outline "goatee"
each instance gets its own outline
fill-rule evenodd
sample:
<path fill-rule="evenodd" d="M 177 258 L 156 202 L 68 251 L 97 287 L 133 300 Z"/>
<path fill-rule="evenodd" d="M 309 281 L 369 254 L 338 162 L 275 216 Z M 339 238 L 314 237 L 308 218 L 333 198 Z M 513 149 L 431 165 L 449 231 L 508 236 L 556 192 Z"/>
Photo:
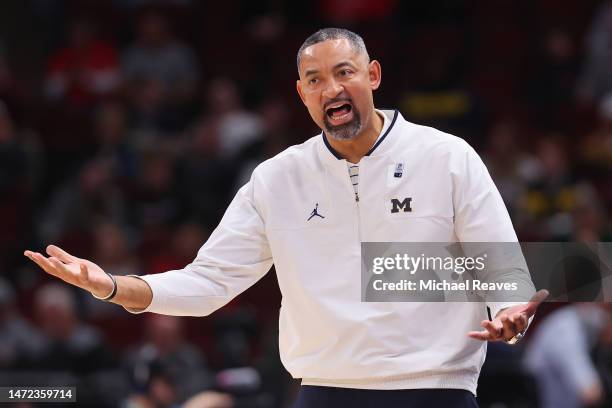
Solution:
<path fill-rule="evenodd" d="M 353 107 L 353 118 L 349 122 L 339 125 L 333 125 L 331 124 L 327 115 L 324 116 L 324 122 L 327 134 L 337 140 L 350 140 L 354 138 L 358 135 L 361 130 L 362 125 L 360 115 L 358 111 Z"/>

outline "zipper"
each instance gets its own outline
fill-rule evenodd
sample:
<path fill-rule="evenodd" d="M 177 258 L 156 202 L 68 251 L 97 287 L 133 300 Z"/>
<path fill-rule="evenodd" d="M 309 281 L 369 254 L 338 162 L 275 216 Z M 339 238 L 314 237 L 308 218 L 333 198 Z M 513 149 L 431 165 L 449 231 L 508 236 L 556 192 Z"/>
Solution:
<path fill-rule="evenodd" d="M 347 162 L 348 166 L 348 170 L 347 174 L 350 187 L 351 190 L 354 194 L 355 205 L 357 220 L 357 232 L 359 243 L 361 236 L 360 215 L 359 202 L 360 201 L 359 194 L 359 183 L 354 184 L 353 177 L 357 177 L 357 182 L 359 179 L 359 164 L 354 164 Z M 352 170 L 353 170 L 356 166 L 357 170 L 356 174 L 353 174 Z"/>
<path fill-rule="evenodd" d="M 359 193 L 359 183 L 357 187 L 357 192 L 355 192 L 355 205 L 357 220 L 357 240 L 360 247 L 361 247 L 361 224 L 360 209 L 359 200 L 360 202 Z M 349 173 L 349 179 L 352 186 L 352 181 Z M 360 169 L 359 167 L 360 173 L 362 169 L 360 164 Z M 359 175 L 358 178 L 360 178 Z"/>
<path fill-rule="evenodd" d="M 356 207 L 357 219 L 357 235 L 358 243 L 361 247 L 361 241 L 362 243 L 361 236 L 361 223 L 360 214 L 359 201 L 359 197 L 358 193 L 356 193 L 355 198 Z"/>

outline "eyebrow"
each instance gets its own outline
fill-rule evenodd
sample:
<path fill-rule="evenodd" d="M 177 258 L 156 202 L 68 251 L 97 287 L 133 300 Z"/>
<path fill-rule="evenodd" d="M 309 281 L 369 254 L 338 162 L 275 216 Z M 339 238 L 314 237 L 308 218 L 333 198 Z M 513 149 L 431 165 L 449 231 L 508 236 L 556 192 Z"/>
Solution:
<path fill-rule="evenodd" d="M 354 68 L 354 66 L 351 62 L 347 61 L 342 61 L 334 66 L 334 67 L 331 69 L 336 70 L 342 67 L 347 66 Z M 319 73 L 319 71 L 315 69 L 308 69 L 310 70 L 306 70 L 304 76 L 306 77 Z"/>
<path fill-rule="evenodd" d="M 337 64 L 333 67 L 333 70 L 335 70 L 345 66 L 350 66 L 348 67 L 354 68 L 354 66 L 351 62 L 347 61 L 344 61 Z"/>
<path fill-rule="evenodd" d="M 305 74 L 303 75 L 306 77 L 311 76 L 309 75 L 313 75 L 319 72 L 318 70 L 310 69 L 311 70 L 306 70 Z"/>

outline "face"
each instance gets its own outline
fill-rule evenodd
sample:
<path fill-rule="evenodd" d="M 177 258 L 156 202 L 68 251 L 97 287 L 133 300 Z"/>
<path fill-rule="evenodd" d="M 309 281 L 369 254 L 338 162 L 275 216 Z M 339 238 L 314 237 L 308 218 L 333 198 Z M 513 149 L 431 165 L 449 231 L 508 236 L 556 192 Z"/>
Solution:
<path fill-rule="evenodd" d="M 373 97 L 372 92 L 380 86 L 381 74 L 380 64 L 376 61 L 368 62 L 366 56 L 355 51 L 348 40 L 344 39 L 326 41 L 312 45 L 304 50 L 301 58 L 297 88 L 300 97 L 307 108 L 314 122 L 330 136 L 338 140 L 351 140 L 358 136 L 369 123 L 374 112 Z"/>

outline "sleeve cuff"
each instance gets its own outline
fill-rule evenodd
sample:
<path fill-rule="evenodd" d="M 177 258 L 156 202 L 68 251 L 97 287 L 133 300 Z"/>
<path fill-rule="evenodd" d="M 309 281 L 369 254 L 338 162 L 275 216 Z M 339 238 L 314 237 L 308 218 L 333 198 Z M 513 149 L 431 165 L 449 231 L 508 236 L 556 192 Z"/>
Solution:
<path fill-rule="evenodd" d="M 501 310 L 519 305 L 521 305 L 528 302 L 490 302 L 486 304 L 490 308 L 491 314 L 491 318 L 494 319 Z"/>
<path fill-rule="evenodd" d="M 133 275 L 124 275 L 126 276 L 133 277 L 141 280 L 145 282 L 150 288 L 152 292 L 152 299 L 150 303 L 146 308 L 142 309 L 130 308 L 123 306 L 124 309 L 129 312 L 133 314 L 139 314 L 147 312 L 150 312 L 154 305 L 156 296 L 155 295 L 155 291 L 150 283 L 147 278 L 148 277 L 147 275 L 143 276 Z"/>

